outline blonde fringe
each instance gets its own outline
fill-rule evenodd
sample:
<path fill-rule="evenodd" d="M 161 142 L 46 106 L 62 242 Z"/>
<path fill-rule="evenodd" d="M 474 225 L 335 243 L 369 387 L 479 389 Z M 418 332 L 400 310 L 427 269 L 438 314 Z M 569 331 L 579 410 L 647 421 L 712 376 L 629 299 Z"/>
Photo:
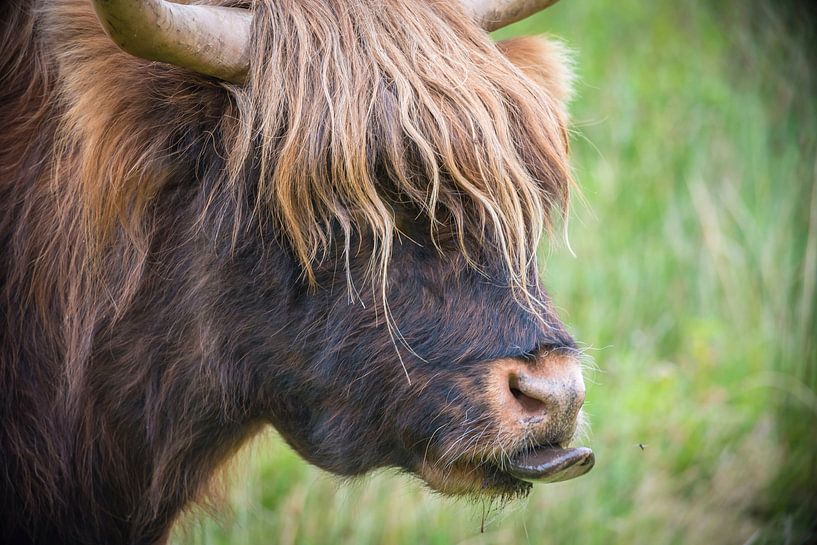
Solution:
<path fill-rule="evenodd" d="M 63 193 L 81 200 L 82 222 L 93 255 L 102 253 L 106 235 L 118 224 L 132 243 L 131 258 L 136 265 L 144 261 L 150 237 L 146 211 L 174 172 L 173 131 L 142 118 L 154 108 L 154 100 L 164 100 L 179 124 L 194 123 L 202 108 L 223 109 L 220 132 L 227 155 L 227 183 L 238 203 L 246 202 L 249 176 L 258 186 L 253 214 L 275 217 L 310 281 L 315 284 L 315 267 L 338 243 L 345 253 L 350 296 L 358 292 L 348 272 L 355 236 L 371 237 L 373 247 L 368 272 L 385 296 L 390 256 L 398 231 L 392 205 L 395 197 L 423 212 L 436 245 L 438 233 L 453 238 L 470 265 L 480 270 L 480 253 L 500 255 L 518 299 L 534 311 L 542 307 L 536 297 L 536 251 L 544 231 L 552 231 L 555 211 L 565 212 L 572 183 L 567 158 L 565 119 L 562 104 L 568 72 L 553 58 L 542 68 L 542 54 L 559 58 L 558 46 L 526 40 L 497 45 L 467 17 L 457 1 L 387 0 L 258 0 L 254 6 L 254 52 L 247 86 L 220 85 L 186 76 L 182 71 L 129 58 L 112 45 L 85 4 L 71 19 L 52 14 L 81 47 L 59 54 L 66 108 L 56 155 L 55 183 L 66 177 L 58 171 L 77 171 L 80 175 L 80 194 Z M 112 297 L 124 308 L 133 290 Z M 242 218 L 234 218 L 237 241 Z M 151 92 L 135 82 L 149 81 Z M 332 238 L 339 227 L 342 240 Z"/>
<path fill-rule="evenodd" d="M 530 271 L 535 268 L 535 252 L 543 232 L 552 228 L 551 210 L 566 208 L 571 181 L 565 142 L 564 121 L 559 100 L 508 60 L 486 34 L 469 20 L 457 3 L 400 0 L 261 0 L 255 6 L 254 55 L 247 90 L 236 90 L 240 127 L 226 147 L 231 184 L 241 186 L 248 164 L 255 161 L 260 173 L 256 211 L 270 210 L 280 222 L 310 282 L 315 283 L 314 265 L 331 249 L 333 229 L 340 226 L 347 263 L 354 233 L 370 233 L 374 243 L 369 272 L 382 280 L 384 291 L 392 248 L 397 230 L 394 215 L 378 172 L 385 172 L 401 198 L 425 212 L 432 235 L 445 226 L 453 232 L 461 251 L 475 268 L 474 237 L 481 246 L 490 246 L 501 255 L 513 287 L 533 306 Z"/>

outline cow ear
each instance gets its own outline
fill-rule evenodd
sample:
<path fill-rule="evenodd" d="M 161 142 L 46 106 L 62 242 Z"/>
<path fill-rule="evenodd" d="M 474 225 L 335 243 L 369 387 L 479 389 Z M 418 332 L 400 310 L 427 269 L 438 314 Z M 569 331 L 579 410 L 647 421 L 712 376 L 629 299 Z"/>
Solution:
<path fill-rule="evenodd" d="M 539 85 L 559 104 L 562 114 L 566 116 L 566 106 L 572 97 L 574 76 L 572 59 L 566 47 L 560 42 L 550 38 L 529 36 L 510 39 L 498 42 L 497 46 L 504 55 L 530 78 Z"/>

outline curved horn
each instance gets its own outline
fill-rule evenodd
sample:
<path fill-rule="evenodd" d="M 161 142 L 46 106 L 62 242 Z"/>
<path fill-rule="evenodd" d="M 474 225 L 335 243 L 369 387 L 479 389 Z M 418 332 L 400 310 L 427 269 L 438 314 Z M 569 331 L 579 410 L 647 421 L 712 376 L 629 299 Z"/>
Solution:
<path fill-rule="evenodd" d="M 249 10 L 214 6 L 179 4 L 163 0 L 93 0 L 97 16 L 111 39 L 126 52 L 141 58 L 169 63 L 234 83 L 244 83 L 249 65 L 252 16 Z M 460 0 L 466 10 L 483 29 L 492 31 L 522 19 L 553 4 L 559 0 Z"/>
<path fill-rule="evenodd" d="M 162 0 L 94 0 L 94 6 L 98 17 L 109 36 L 124 51 L 141 58 L 169 63 L 235 83 L 243 83 L 249 64 L 250 30 L 253 17 L 248 10 L 222 7 L 178 4 Z"/>
<path fill-rule="evenodd" d="M 484 29 L 489 32 L 493 31 L 521 20 L 556 3 L 559 0 L 460 0 L 467 11 L 471 13 L 475 21 Z"/>

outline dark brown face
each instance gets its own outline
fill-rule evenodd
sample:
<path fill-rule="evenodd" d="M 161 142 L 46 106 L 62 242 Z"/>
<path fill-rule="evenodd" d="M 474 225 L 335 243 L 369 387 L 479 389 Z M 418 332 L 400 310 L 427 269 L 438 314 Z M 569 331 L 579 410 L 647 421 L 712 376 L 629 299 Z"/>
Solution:
<path fill-rule="evenodd" d="M 394 466 L 418 475 L 434 489 L 452 494 L 479 493 L 514 495 L 528 491 L 530 480 L 561 480 L 585 473 L 593 465 L 592 454 L 585 450 L 565 450 L 581 423 L 585 391 L 574 342 L 550 307 L 544 291 L 540 290 L 545 320 L 538 320 L 516 300 L 499 265 L 483 255 L 483 275 L 467 265 L 455 248 L 436 250 L 418 227 L 395 245 L 386 295 L 388 310 L 384 311 L 381 296 L 360 275 L 368 263 L 365 245 L 351 260 L 354 301 L 350 297 L 343 260 L 325 260 L 318 274 L 318 290 L 312 291 L 298 282 L 280 311 L 287 321 L 269 328 L 287 356 L 269 354 L 277 364 L 268 368 L 267 416 L 302 457 L 325 469 L 341 475 L 358 475 L 377 467 Z M 386 322 L 386 311 L 393 320 L 391 331 Z M 298 269 L 292 261 L 281 270 Z"/>
<path fill-rule="evenodd" d="M 260 62 L 250 102 L 259 106 L 248 121 L 253 130 L 227 130 L 243 136 L 224 150 L 234 163 L 247 166 L 229 197 L 250 212 L 214 216 L 213 228 L 241 234 L 247 255 L 240 257 L 241 274 L 225 270 L 225 285 L 212 287 L 225 298 L 215 305 L 229 328 L 235 366 L 247 366 L 264 415 L 304 458 L 325 469 L 341 475 L 357 475 L 379 467 L 396 467 L 421 476 L 432 488 L 449 493 L 515 494 L 528 490 L 530 480 L 559 480 L 585 473 L 594 463 L 590 451 L 565 449 L 579 426 L 584 391 L 575 344 L 553 311 L 530 263 L 537 237 L 552 211 L 565 204 L 570 187 L 564 106 L 571 76 L 557 45 L 539 40 L 516 40 L 496 46 L 462 14 L 426 13 L 422 28 L 404 26 L 426 10 L 428 2 L 391 2 L 348 12 L 367 19 L 350 21 L 336 39 L 300 40 L 300 33 L 279 37 L 259 49 L 275 62 Z M 269 221 L 263 236 L 244 241 L 259 229 L 224 227 L 232 217 Z M 539 303 L 533 313 L 517 288 L 527 272 L 527 289 Z M 306 29 L 336 28 L 335 20 L 304 23 Z M 321 14 L 301 8 L 306 22 Z M 219 164 L 210 170 L 219 178 L 226 169 Z M 378 272 L 388 263 L 385 285 Z M 337 42 L 338 51 L 322 49 Z"/>

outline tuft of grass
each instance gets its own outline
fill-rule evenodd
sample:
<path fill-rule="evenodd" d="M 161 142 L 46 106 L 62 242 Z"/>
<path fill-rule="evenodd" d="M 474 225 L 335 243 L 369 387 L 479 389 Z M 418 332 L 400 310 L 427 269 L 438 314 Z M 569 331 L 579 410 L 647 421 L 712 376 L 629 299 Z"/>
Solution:
<path fill-rule="evenodd" d="M 589 373 L 586 409 L 593 421 L 589 441 L 598 456 L 596 469 L 576 481 L 536 487 L 529 499 L 502 507 L 437 497 L 411 478 L 386 472 L 352 483 L 341 482 L 305 464 L 272 433 L 257 441 L 237 462 L 225 508 L 218 522 L 194 512 L 181 523 L 171 542 L 178 544 L 502 544 L 673 544 L 804 543 L 814 538 L 817 507 L 817 126 L 817 81 L 813 30 L 801 16 L 799 3 L 766 0 L 683 3 L 622 0 L 614 3 L 566 0 L 500 35 L 552 33 L 563 38 L 576 52 L 579 79 L 572 153 L 585 204 L 574 206 L 569 238 L 576 257 L 560 247 L 543 250 L 548 285 L 558 307 L 595 364 Z"/>

